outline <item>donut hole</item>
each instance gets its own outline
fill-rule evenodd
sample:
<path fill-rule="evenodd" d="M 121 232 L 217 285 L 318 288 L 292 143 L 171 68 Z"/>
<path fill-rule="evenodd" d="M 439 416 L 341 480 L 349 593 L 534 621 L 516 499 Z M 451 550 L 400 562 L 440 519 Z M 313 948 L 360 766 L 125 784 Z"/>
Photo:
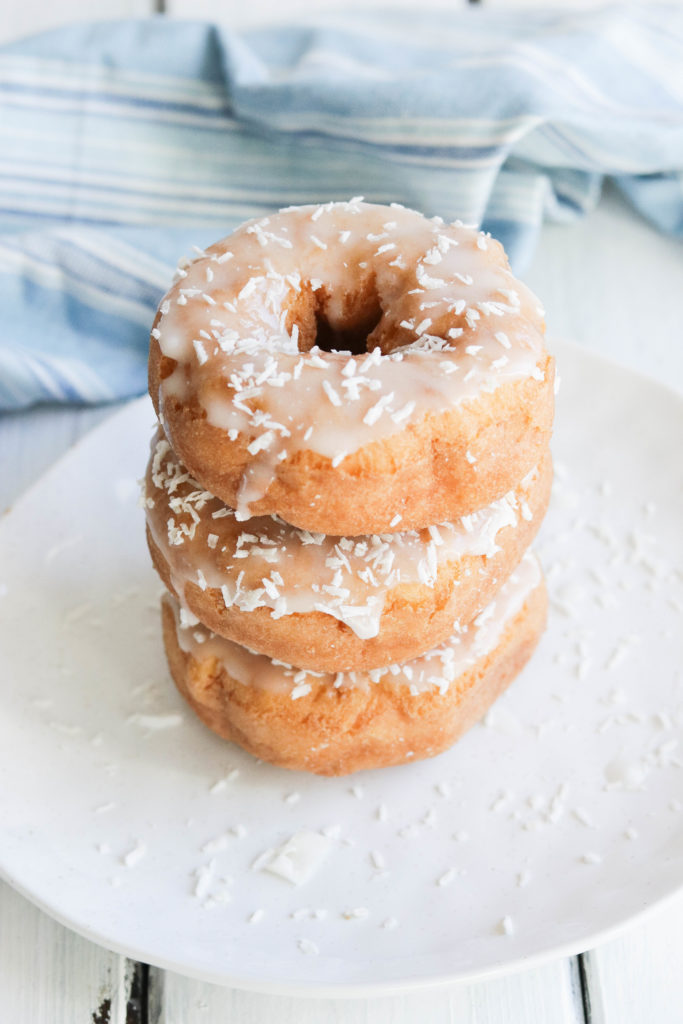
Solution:
<path fill-rule="evenodd" d="M 324 311 L 317 311 L 316 316 L 316 329 L 315 346 L 326 352 L 349 352 L 354 355 L 359 355 L 369 351 L 368 338 L 381 319 L 382 311 L 378 306 L 367 318 L 356 323 L 345 322 L 341 325 L 335 326 L 327 318 Z"/>
<path fill-rule="evenodd" d="M 325 352 L 361 355 L 373 349 L 376 343 L 372 336 L 384 314 L 374 287 L 369 283 L 360 289 L 353 292 L 334 295 L 323 286 L 314 291 L 310 288 L 302 290 L 288 310 L 288 330 L 296 324 L 298 328 L 298 349 L 304 353 L 315 347 Z"/>

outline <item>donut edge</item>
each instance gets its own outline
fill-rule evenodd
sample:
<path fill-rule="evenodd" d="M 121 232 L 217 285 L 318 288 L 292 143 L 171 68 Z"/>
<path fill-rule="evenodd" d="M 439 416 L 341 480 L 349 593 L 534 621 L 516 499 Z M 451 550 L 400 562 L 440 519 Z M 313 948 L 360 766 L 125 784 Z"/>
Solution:
<path fill-rule="evenodd" d="M 554 410 L 554 358 L 545 350 L 537 363 L 544 379 L 529 377 L 505 382 L 440 414 L 430 414 L 394 434 L 350 453 L 336 468 L 330 459 L 310 450 L 300 450 L 280 464 L 264 496 L 250 505 L 250 516 L 276 514 L 296 527 L 333 536 L 352 536 L 421 528 L 469 514 L 501 497 L 536 464 L 551 435 Z M 209 423 L 199 404 L 168 400 L 160 409 L 161 364 L 163 357 L 158 343 L 152 338 L 149 356 L 149 392 L 167 437 L 179 458 L 201 486 L 234 508 L 249 459 L 246 437 L 231 442 L 225 432 Z"/>
<path fill-rule="evenodd" d="M 168 598 L 162 599 L 162 623 L 164 644 L 172 678 L 185 700 L 208 729 L 259 758 L 280 767 L 327 776 L 348 775 L 358 771 L 403 764 L 435 756 L 448 749 L 483 716 L 525 666 L 536 647 L 546 623 L 548 598 L 543 578 L 504 629 L 497 646 L 453 682 L 445 695 L 435 690 L 412 697 L 408 690 L 383 681 L 361 688 L 335 689 L 324 683 L 313 686 L 311 692 L 295 701 L 289 696 L 239 684 L 214 658 L 198 661 L 182 650 L 178 642 L 174 611 Z"/>
<path fill-rule="evenodd" d="M 414 658 L 440 643 L 451 634 L 456 619 L 465 625 L 492 599 L 519 562 L 540 528 L 549 502 L 552 480 L 552 463 L 550 453 L 546 452 L 539 467 L 538 489 L 530 500 L 533 516 L 529 522 L 520 516 L 516 527 L 504 527 L 497 538 L 499 549 L 493 556 L 467 555 L 456 562 L 448 562 L 441 566 L 434 589 L 418 583 L 398 585 L 388 592 L 378 636 L 362 641 L 347 625 L 320 611 L 291 614 L 273 620 L 270 608 L 263 607 L 244 612 L 234 606 L 226 610 L 220 591 L 211 587 L 203 589 L 189 579 L 182 594 L 176 593 L 167 561 L 147 526 L 147 543 L 154 567 L 169 592 L 185 601 L 188 607 L 212 632 L 275 659 L 317 671 L 366 670 Z"/>

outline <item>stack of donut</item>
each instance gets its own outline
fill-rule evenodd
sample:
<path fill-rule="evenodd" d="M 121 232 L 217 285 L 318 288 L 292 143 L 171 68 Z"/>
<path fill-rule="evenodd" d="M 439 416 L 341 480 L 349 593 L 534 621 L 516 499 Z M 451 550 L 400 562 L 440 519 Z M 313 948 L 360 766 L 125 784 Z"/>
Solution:
<path fill-rule="evenodd" d="M 160 421 L 147 470 L 145 499 L 148 542 L 154 564 L 168 591 L 162 603 L 164 641 L 171 672 L 181 693 L 209 728 L 265 760 L 293 769 L 335 775 L 432 756 L 446 749 L 487 710 L 528 659 L 544 626 L 547 601 L 540 568 L 528 549 L 547 509 L 552 471 L 549 448 L 553 411 L 553 363 L 544 346 L 542 311 L 533 295 L 511 275 L 502 246 L 482 233 L 399 207 L 353 201 L 289 209 L 248 223 L 180 268 L 151 329 L 149 388 Z"/>

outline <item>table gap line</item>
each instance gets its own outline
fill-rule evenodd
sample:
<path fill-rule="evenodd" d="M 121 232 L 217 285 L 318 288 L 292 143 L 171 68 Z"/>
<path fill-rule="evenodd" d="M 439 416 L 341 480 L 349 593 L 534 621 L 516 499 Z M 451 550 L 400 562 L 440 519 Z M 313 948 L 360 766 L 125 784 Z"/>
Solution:
<path fill-rule="evenodd" d="M 147 965 L 133 960 L 128 959 L 126 964 L 127 990 L 125 997 L 125 1024 L 148 1024 L 147 991 L 147 975 L 148 969 Z"/>
<path fill-rule="evenodd" d="M 587 953 L 581 953 L 575 958 L 577 966 L 579 988 L 584 1020 L 585 1024 L 592 1024 L 593 1018 L 591 1000 L 590 977 L 590 966 Z"/>

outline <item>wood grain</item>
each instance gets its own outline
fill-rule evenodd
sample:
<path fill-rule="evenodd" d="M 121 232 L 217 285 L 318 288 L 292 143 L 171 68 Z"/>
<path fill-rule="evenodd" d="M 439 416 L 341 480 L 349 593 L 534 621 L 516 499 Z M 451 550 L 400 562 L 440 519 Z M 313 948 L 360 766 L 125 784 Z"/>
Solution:
<path fill-rule="evenodd" d="M 55 922 L 26 901 L 5 884 L 0 881 L 0 1021 L 7 1024 L 142 1024 L 141 1008 L 135 991 L 135 964 L 123 957 L 105 950 L 81 938 Z"/>
<path fill-rule="evenodd" d="M 149 1024 L 250 1024 L 456 1024 L 584 1024 L 581 997 L 574 961 L 568 958 L 515 976 L 451 988 L 387 998 L 343 1000 L 287 998 L 252 994 L 188 980 L 171 973 L 151 971 L 151 986 L 154 992 L 154 1015 L 150 1016 Z"/>
<path fill-rule="evenodd" d="M 587 954 L 585 958 L 591 1005 L 591 1024 L 641 1024 L 646 1021 L 676 1024 L 683 1022 L 683 984 L 681 968 L 683 961 L 683 895 L 679 895 L 662 908 L 652 913 L 644 923 L 625 932 L 623 936 L 601 946 Z"/>

